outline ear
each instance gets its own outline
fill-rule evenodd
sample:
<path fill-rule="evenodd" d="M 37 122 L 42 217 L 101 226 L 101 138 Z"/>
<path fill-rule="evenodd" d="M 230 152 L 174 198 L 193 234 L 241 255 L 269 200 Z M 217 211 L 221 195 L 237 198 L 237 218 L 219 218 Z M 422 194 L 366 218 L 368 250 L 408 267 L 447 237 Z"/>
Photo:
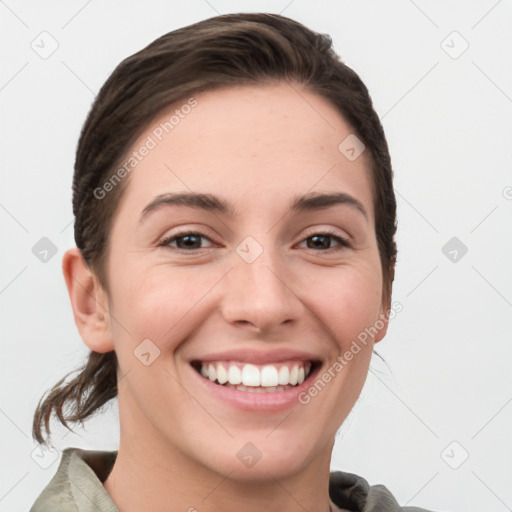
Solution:
<path fill-rule="evenodd" d="M 110 319 L 107 295 L 99 283 L 97 278 L 91 271 L 83 259 L 80 250 L 76 247 L 66 251 L 63 257 L 62 264 L 63 272 L 74 315 L 75 323 L 84 342 L 92 351 L 103 353 L 114 350 L 110 327 Z"/>
<path fill-rule="evenodd" d="M 379 311 L 379 316 L 377 320 L 376 319 L 376 324 L 379 328 L 377 333 L 374 338 L 374 344 L 375 344 L 382 340 L 385 336 L 387 332 L 389 321 L 391 302 L 391 297 L 383 297 Z M 379 327 L 383 324 L 382 328 Z"/>

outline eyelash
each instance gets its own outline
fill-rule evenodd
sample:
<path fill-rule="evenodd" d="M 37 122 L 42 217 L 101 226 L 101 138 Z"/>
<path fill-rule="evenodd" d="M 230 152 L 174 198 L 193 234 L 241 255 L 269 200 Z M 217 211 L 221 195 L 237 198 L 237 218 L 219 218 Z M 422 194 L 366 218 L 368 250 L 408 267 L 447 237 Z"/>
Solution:
<path fill-rule="evenodd" d="M 189 250 L 171 247 L 168 245 L 178 239 L 189 235 L 198 236 L 206 239 L 211 242 L 213 241 L 206 235 L 200 232 L 194 231 L 183 231 L 164 238 L 157 246 L 162 246 L 181 253 L 194 253 L 202 250 L 201 248 Z M 352 246 L 350 242 L 346 239 L 341 237 L 334 232 L 329 230 L 324 230 L 319 232 L 315 232 L 303 239 L 301 243 L 312 237 L 320 235 L 321 236 L 329 236 L 338 242 L 339 246 L 330 248 L 325 250 L 318 250 L 310 249 L 316 252 L 331 253 L 336 252 L 345 248 L 351 248 Z"/>

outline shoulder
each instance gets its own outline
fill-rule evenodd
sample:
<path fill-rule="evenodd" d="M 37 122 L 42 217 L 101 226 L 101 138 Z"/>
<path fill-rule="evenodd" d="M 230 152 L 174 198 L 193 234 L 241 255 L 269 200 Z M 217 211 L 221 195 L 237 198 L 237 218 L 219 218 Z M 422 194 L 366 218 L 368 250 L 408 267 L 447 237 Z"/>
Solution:
<path fill-rule="evenodd" d="M 336 506 L 348 510 L 360 512 L 434 512 L 429 510 L 412 506 L 401 507 L 390 491 L 383 485 L 370 485 L 367 480 L 360 476 L 352 473 L 339 471 L 335 471 L 330 473 L 329 492 L 331 499 Z"/>
<path fill-rule="evenodd" d="M 61 460 L 57 472 L 40 494 L 29 511 L 32 512 L 44 512 L 47 510 L 53 510 L 57 511 L 64 510 L 77 510 L 76 506 L 74 507 L 69 507 L 72 495 L 70 489 L 70 482 L 68 477 L 69 469 L 69 464 L 72 454 L 72 449 L 67 449 L 63 451 Z M 62 509 L 62 506 L 67 507 Z"/>
<path fill-rule="evenodd" d="M 38 497 L 29 512 L 76 512 L 81 511 L 86 512 L 94 510 L 96 512 L 120 512 L 110 498 L 103 486 L 101 478 L 115 458 L 116 452 L 99 452 L 83 450 L 76 448 L 66 448 L 62 453 L 62 457 L 56 473 Z"/>

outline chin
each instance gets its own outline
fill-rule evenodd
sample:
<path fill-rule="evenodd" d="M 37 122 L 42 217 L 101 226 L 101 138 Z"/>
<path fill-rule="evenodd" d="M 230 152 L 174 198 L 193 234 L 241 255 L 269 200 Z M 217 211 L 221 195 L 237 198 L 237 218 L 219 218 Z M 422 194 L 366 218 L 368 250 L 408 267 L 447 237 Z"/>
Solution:
<path fill-rule="evenodd" d="M 289 432 L 278 434 L 272 440 L 273 432 L 266 440 L 267 432 L 258 436 L 246 435 L 242 436 L 243 441 L 231 440 L 231 448 L 212 455 L 208 462 L 209 469 L 219 473 L 224 476 L 229 475 L 230 480 L 242 482 L 267 482 L 270 478 L 279 480 L 292 477 L 309 466 L 318 453 L 314 451 L 314 446 L 308 446 L 304 439 L 298 434 L 294 442 L 290 443 L 290 439 L 294 439 Z M 216 463 L 212 464 L 213 459 Z"/>

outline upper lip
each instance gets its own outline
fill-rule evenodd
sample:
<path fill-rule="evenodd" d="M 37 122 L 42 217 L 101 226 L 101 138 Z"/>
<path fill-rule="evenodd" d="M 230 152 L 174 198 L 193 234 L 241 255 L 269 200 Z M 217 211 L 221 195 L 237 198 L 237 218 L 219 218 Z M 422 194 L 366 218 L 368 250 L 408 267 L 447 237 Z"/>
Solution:
<path fill-rule="evenodd" d="M 191 360 L 192 361 L 210 362 L 217 361 L 236 361 L 255 364 L 275 363 L 289 361 L 308 361 L 317 362 L 321 359 L 316 355 L 306 352 L 288 349 L 280 349 L 263 351 L 244 349 L 230 350 L 202 355 Z"/>

